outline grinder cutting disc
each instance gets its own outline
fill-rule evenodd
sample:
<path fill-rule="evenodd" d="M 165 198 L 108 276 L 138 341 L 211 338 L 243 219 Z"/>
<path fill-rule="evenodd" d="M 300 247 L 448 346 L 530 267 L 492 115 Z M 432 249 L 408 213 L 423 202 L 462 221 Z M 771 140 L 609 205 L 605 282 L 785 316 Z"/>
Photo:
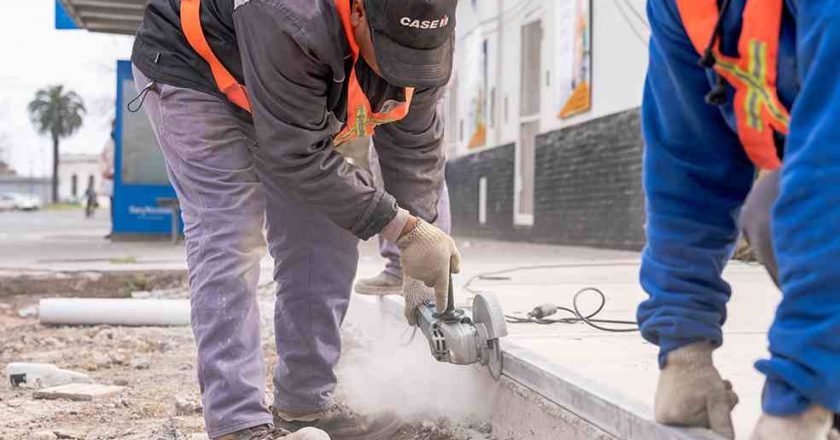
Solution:
<path fill-rule="evenodd" d="M 502 373 L 502 354 L 500 344 L 500 338 L 508 335 L 505 317 L 500 304 L 493 293 L 481 293 L 476 295 L 473 301 L 472 318 L 479 332 L 479 339 L 483 344 L 481 348 L 481 365 L 487 365 L 492 376 L 498 380 Z"/>

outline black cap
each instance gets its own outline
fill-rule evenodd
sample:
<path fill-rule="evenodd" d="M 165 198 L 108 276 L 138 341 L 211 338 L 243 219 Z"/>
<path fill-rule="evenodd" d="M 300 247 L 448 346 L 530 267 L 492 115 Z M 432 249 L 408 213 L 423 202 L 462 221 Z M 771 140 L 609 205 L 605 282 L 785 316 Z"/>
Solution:
<path fill-rule="evenodd" d="M 436 87 L 445 85 L 451 76 L 453 61 L 457 0 L 364 0 L 365 8 L 377 61 L 384 79 L 394 85 L 402 87 Z"/>

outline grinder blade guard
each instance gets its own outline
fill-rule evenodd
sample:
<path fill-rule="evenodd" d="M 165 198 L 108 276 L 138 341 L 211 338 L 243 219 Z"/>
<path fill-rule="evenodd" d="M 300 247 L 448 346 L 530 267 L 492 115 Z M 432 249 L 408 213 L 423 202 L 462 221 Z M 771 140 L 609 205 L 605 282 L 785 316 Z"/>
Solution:
<path fill-rule="evenodd" d="M 508 334 L 505 318 L 499 302 L 493 294 L 483 293 L 475 295 L 471 314 L 454 307 L 454 294 L 452 278 L 449 282 L 447 309 L 442 313 L 437 313 L 434 304 L 428 303 L 417 308 L 418 325 L 427 339 L 433 356 L 437 361 L 461 365 L 479 363 L 488 367 L 492 376 L 498 380 L 502 373 L 502 354 L 500 346 L 500 339 Z"/>

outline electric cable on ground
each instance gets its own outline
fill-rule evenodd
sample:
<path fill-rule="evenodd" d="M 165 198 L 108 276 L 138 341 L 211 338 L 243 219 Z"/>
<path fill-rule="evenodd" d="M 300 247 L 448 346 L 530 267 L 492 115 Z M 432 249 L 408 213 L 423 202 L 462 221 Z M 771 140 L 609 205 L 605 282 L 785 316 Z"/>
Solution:
<path fill-rule="evenodd" d="M 537 324 L 542 325 L 583 323 L 598 330 L 616 333 L 635 332 L 639 330 L 637 321 L 627 320 L 616 320 L 595 318 L 604 308 L 606 304 L 606 295 L 600 290 L 594 287 L 587 287 L 580 290 L 573 296 L 571 308 L 547 304 L 539 306 L 525 316 L 505 315 L 507 322 L 513 324 Z M 534 270 L 581 267 L 591 267 L 625 265 L 621 263 L 612 263 L 608 264 L 598 263 L 585 263 L 583 264 L 556 264 L 523 266 L 478 274 L 470 278 L 464 286 L 465 290 L 474 294 L 481 292 L 471 286 L 476 280 L 491 281 L 500 281 L 511 279 L 503 275 L 525 270 Z M 601 302 L 593 312 L 586 314 L 581 313 L 578 301 L 581 296 L 588 293 L 593 293 L 600 297 Z M 556 312 L 565 312 L 572 316 L 564 318 L 548 318 Z M 610 324 L 622 326 L 634 326 L 629 328 L 615 327 L 607 327 L 602 324 Z"/>

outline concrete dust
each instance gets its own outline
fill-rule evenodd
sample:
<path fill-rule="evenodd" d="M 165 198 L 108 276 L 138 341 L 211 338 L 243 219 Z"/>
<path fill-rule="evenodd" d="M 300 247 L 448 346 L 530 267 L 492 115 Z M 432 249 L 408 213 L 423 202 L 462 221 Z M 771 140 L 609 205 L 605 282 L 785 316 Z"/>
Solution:
<path fill-rule="evenodd" d="M 352 407 L 364 412 L 390 411 L 422 428 L 440 427 L 441 423 L 430 423 L 434 420 L 459 421 L 463 424 L 487 427 L 499 386 L 485 371 L 476 372 L 477 366 L 461 366 L 436 362 L 432 357 L 425 338 L 419 330 L 412 336 L 412 331 L 403 323 L 385 319 L 376 334 L 367 334 L 349 322 L 344 325 L 345 340 L 344 353 L 338 369 L 339 380 L 338 395 Z M 415 429 L 416 438 L 437 438 L 431 428 L 424 431 Z M 480 432 L 468 438 L 487 438 L 485 434 Z"/>
<path fill-rule="evenodd" d="M 0 298 L 0 372 L 8 363 L 18 361 L 47 363 L 88 374 L 98 383 L 129 387 L 122 395 L 91 402 L 33 400 L 31 389 L 12 388 L 7 384 L 0 384 L 0 440 L 30 439 L 40 435 L 71 433 L 79 439 L 182 440 L 204 431 L 201 405 L 194 367 L 196 353 L 192 331 L 187 327 L 118 327 L 102 326 L 80 327 L 48 327 L 40 325 L 35 317 L 21 318 L 17 309 L 39 302 L 40 296 L 21 295 Z M 406 425 L 393 440 L 481 440 L 491 438 L 492 427 L 481 418 L 487 411 L 485 403 L 494 389 L 470 379 L 462 367 L 438 365 L 421 344 L 402 349 L 399 345 L 400 330 L 381 335 L 383 340 L 369 339 L 348 327 L 344 336 L 346 356 L 342 360 L 339 373 L 341 384 L 336 397 L 358 411 L 391 409 L 406 418 Z M 259 291 L 263 319 L 262 334 L 268 385 L 276 357 L 272 330 L 273 286 L 269 285 Z M 166 290 L 165 297 L 187 297 L 187 290 Z M 265 394 L 270 402 L 271 389 Z"/>

